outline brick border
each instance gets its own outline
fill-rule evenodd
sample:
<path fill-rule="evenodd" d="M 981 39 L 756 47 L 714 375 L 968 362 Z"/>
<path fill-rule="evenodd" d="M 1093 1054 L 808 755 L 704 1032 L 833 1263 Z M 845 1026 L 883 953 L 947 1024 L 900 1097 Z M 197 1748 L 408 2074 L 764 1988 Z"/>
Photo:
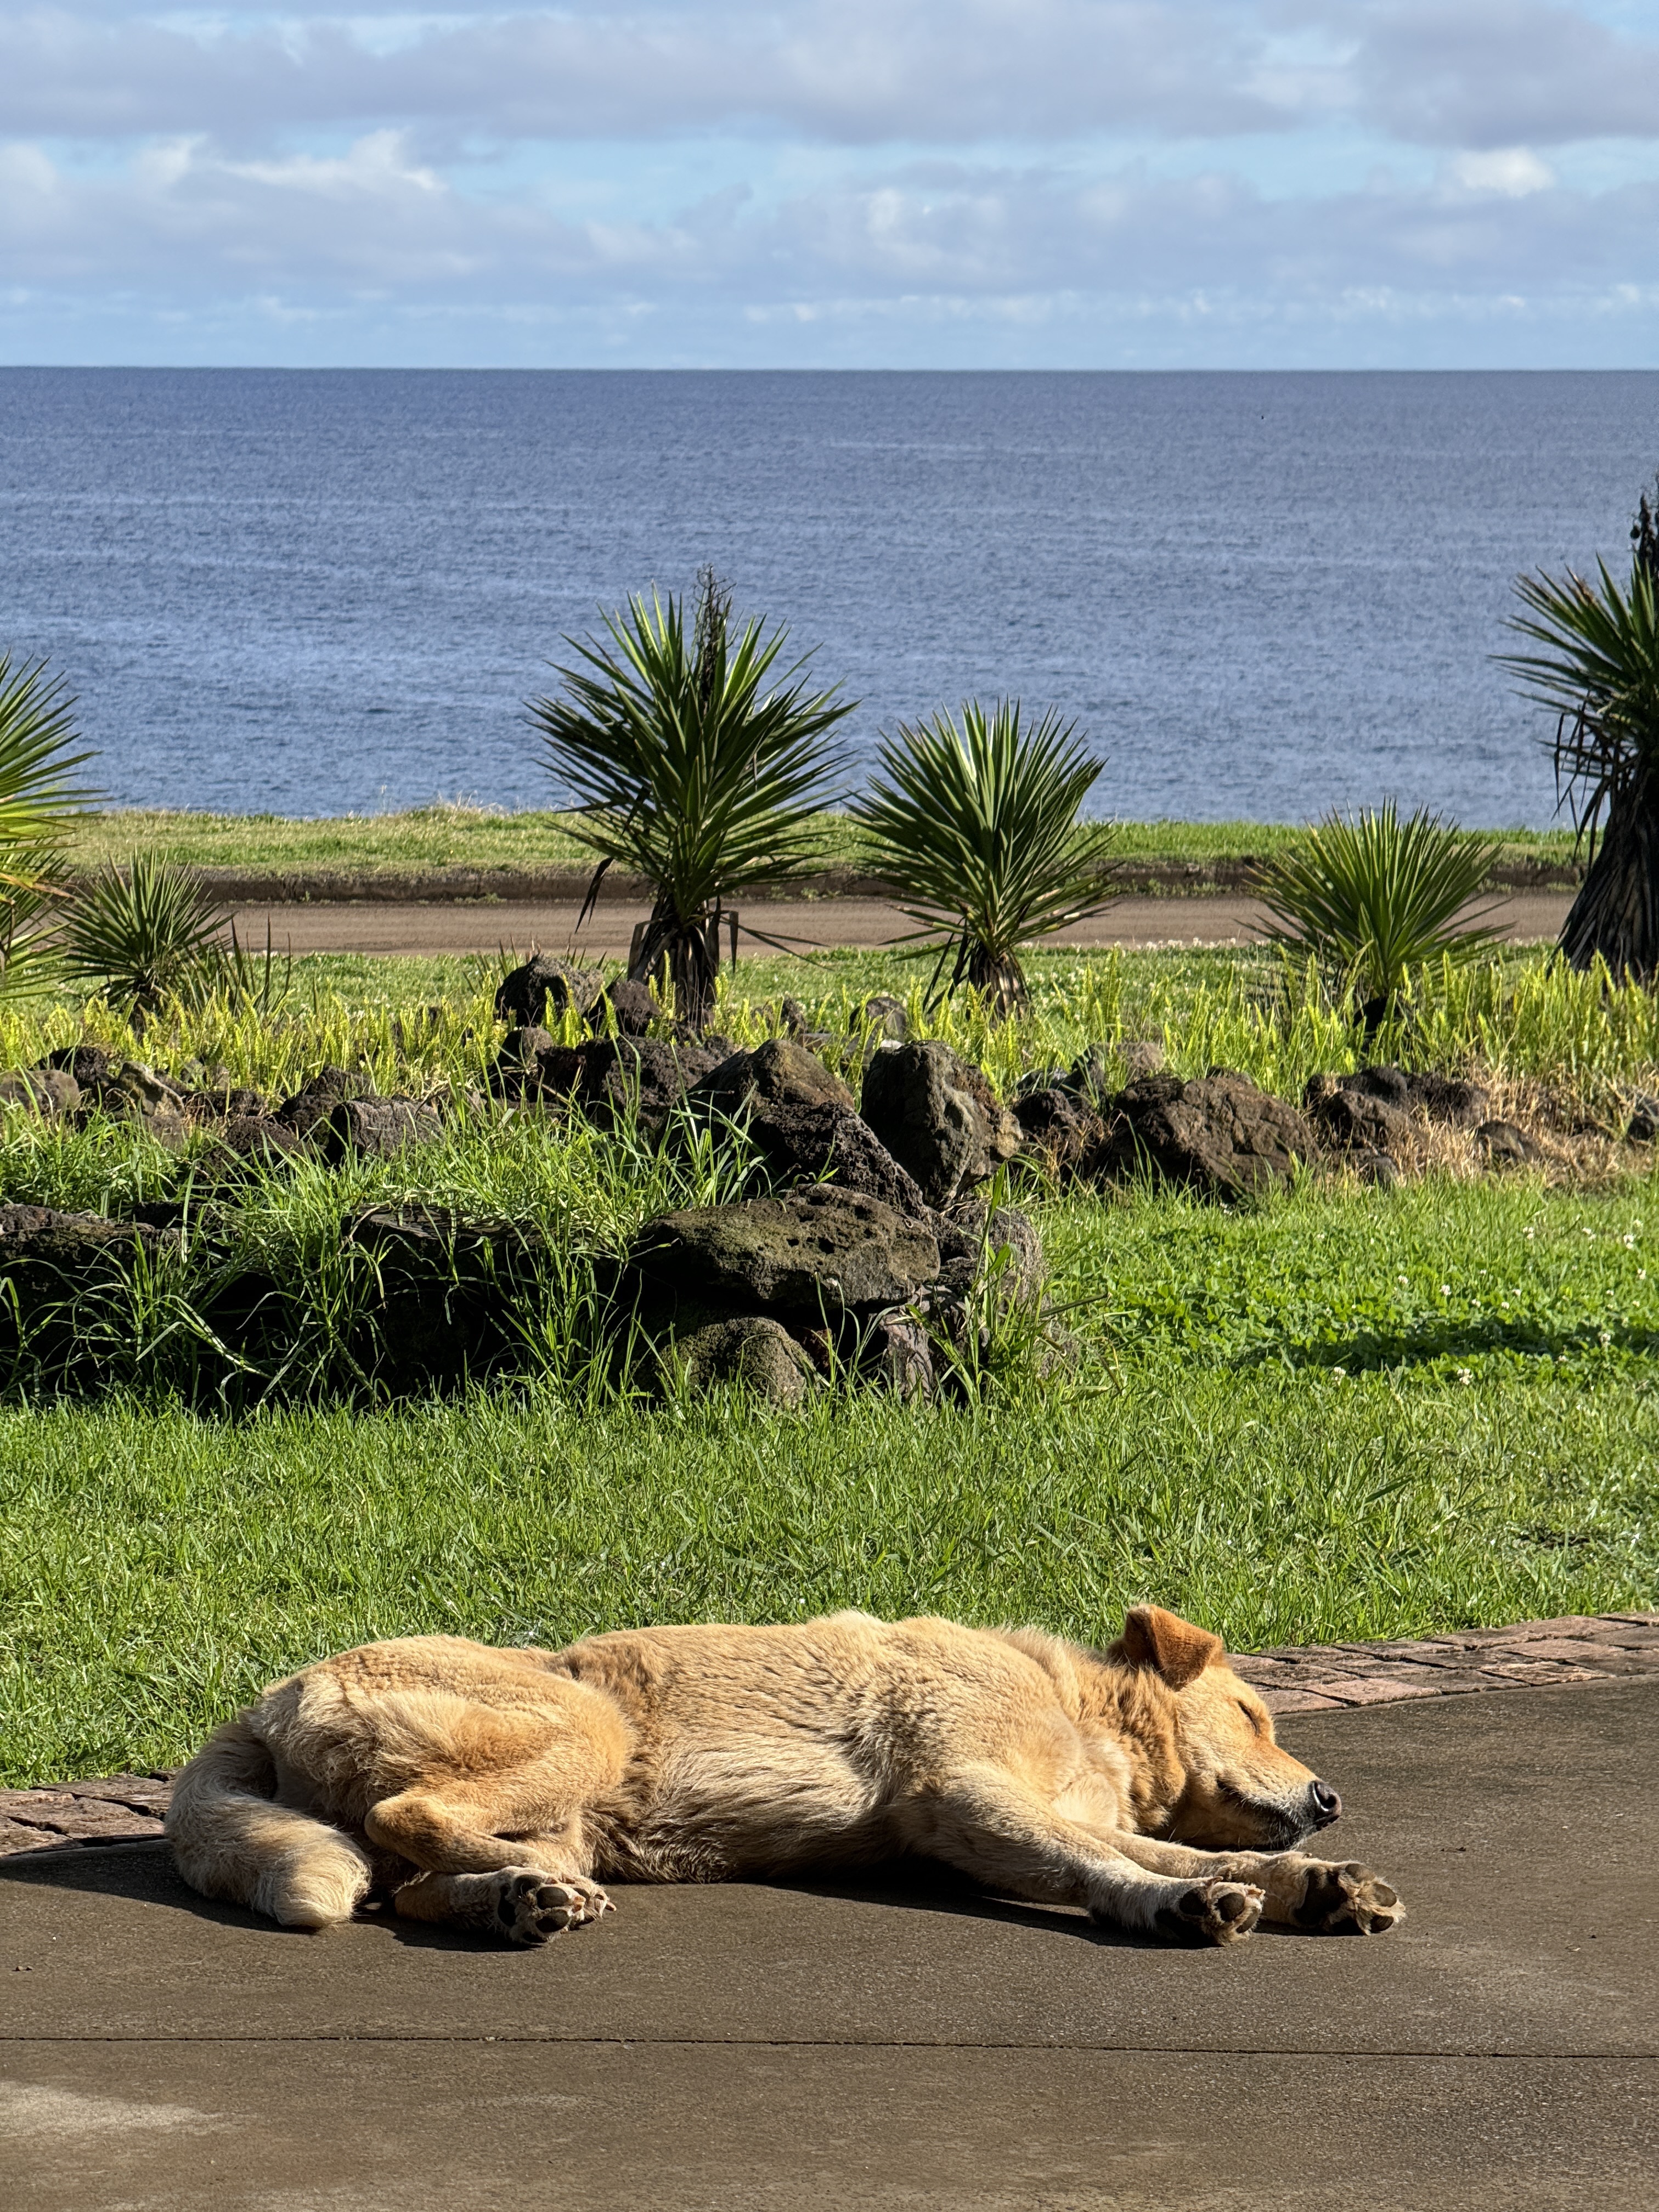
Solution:
<path fill-rule="evenodd" d="M 1642 1677 L 1659 1681 L 1659 1613 L 1629 1612 L 1522 1623 L 1498 1629 L 1463 1631 L 1425 1638 L 1284 1648 L 1234 1656 L 1232 1663 L 1276 1713 L 1357 1709 L 1407 1699 Z M 112 1776 L 34 1790 L 0 1790 L 0 1857 L 75 1845 L 90 1847 L 159 1838 L 176 1768 Z"/>
<path fill-rule="evenodd" d="M 1274 1713 L 1356 1708 L 1410 1698 L 1643 1676 L 1659 1680 L 1659 1613 L 1632 1612 L 1526 1622 L 1499 1629 L 1461 1631 L 1425 1638 L 1283 1648 L 1236 1657 L 1232 1662 L 1240 1674 L 1258 1688 Z"/>

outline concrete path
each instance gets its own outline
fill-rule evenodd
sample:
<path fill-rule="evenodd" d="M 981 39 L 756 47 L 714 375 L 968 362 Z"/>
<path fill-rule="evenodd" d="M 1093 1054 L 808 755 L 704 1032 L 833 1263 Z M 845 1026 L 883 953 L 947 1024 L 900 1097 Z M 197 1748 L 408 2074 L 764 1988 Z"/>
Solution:
<path fill-rule="evenodd" d="M 626 957 L 635 925 L 646 917 L 647 907 L 621 901 L 599 904 L 577 936 L 579 906 L 572 903 L 299 904 L 244 906 L 235 916 L 242 943 L 263 948 L 268 926 L 277 949 L 398 955 L 494 954 L 501 947 L 574 953 L 589 960 Z M 1060 933 L 1054 944 L 1089 947 L 1245 945 L 1253 942 L 1266 910 L 1247 897 L 1121 898 L 1094 921 Z M 788 942 L 788 950 L 879 946 L 905 936 L 913 927 L 896 907 L 875 898 L 830 898 L 746 904 L 740 910 L 746 927 Z M 1504 919 L 1515 941 L 1554 939 L 1572 899 L 1565 893 L 1516 893 L 1507 902 Z M 751 936 L 740 941 L 742 952 L 767 949 Z"/>
<path fill-rule="evenodd" d="M 924 2212 L 1557 2212 L 1607 2202 L 1636 2212 L 1659 2205 L 1659 1893 L 1654 1878 L 1650 1781 L 1659 1758 L 1659 1692 L 1634 1678 L 1290 1714 L 1283 1733 L 1349 1802 L 1332 1847 L 1370 1861 L 1401 1887 L 1413 1917 L 1387 1938 L 1323 1941 L 1268 1930 L 1234 1952 L 1176 1953 L 1096 1933 L 1082 1917 L 896 1884 L 623 1890 L 615 1919 L 531 1954 L 478 1948 L 437 1931 L 378 1920 L 307 1938 L 193 1898 L 153 1843 L 0 1860 L 0 2195 L 11 2212 L 349 2212 L 386 2203 L 404 2212 L 826 2212 L 845 2206 Z"/>

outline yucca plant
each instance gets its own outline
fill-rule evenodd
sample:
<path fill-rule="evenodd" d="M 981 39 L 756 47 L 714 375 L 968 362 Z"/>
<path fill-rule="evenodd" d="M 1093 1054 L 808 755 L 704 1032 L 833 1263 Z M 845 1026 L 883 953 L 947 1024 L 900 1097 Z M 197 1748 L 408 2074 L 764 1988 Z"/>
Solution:
<path fill-rule="evenodd" d="M 527 711 L 548 745 L 554 771 L 578 800 L 573 833 L 600 856 L 582 918 L 613 862 L 646 876 L 653 889 L 653 909 L 630 957 L 629 976 L 648 981 L 665 962 L 679 1017 L 701 1031 L 714 1006 L 722 908 L 738 887 L 776 888 L 808 872 L 823 846 L 814 819 L 842 764 L 828 736 L 854 708 L 830 690 L 809 691 L 803 678 L 810 654 L 775 673 L 788 634 L 755 618 L 733 625 L 729 593 L 705 570 L 690 624 L 682 599 L 631 597 L 624 611 L 603 616 L 610 642 L 567 639 L 583 665 L 557 669 L 567 687 L 563 697 L 532 699 Z"/>
<path fill-rule="evenodd" d="M 63 897 L 67 880 L 66 844 L 91 794 L 76 782 L 73 773 L 91 756 L 69 750 L 74 742 L 73 700 L 60 680 L 50 679 L 45 663 L 21 664 L 0 653 L 0 994 L 15 994 L 50 981 L 49 924 Z"/>
<path fill-rule="evenodd" d="M 1018 952 L 1035 940 L 1097 914 L 1109 902 L 1106 872 L 1113 831 L 1108 823 L 1080 824 L 1078 811 L 1105 766 L 1075 729 L 1050 709 L 1033 730 L 1023 727 L 1020 702 L 1004 699 L 988 712 L 976 701 L 963 703 L 959 724 L 945 712 L 881 738 L 878 779 L 853 811 L 866 838 L 874 867 L 890 884 L 902 910 L 919 925 L 915 949 L 937 953 L 930 995 L 966 983 L 1004 1017 L 1029 1008 L 1029 991 Z"/>
<path fill-rule="evenodd" d="M 125 872 L 111 866 L 82 884 L 66 908 L 59 937 L 60 957 L 70 975 L 102 989 L 112 1006 L 125 1011 L 136 1030 L 167 999 L 198 1005 L 226 977 L 225 915 L 198 871 L 183 864 L 136 853 Z"/>
<path fill-rule="evenodd" d="M 1569 571 L 1562 580 L 1543 574 L 1518 578 L 1516 588 L 1528 611 L 1510 624 L 1545 650 L 1499 657 L 1525 680 L 1526 696 L 1557 712 L 1553 753 L 1557 785 L 1589 849 L 1585 878 L 1563 927 L 1559 948 L 1574 968 L 1588 969 L 1600 957 L 1613 975 L 1651 982 L 1659 974 L 1659 541 L 1644 498 L 1628 588 L 1623 589 L 1601 561 L 1595 583 Z"/>
<path fill-rule="evenodd" d="M 1468 910 L 1485 890 L 1500 848 L 1494 841 L 1462 831 L 1422 808 L 1401 823 L 1393 800 L 1349 817 L 1333 813 L 1254 873 L 1253 888 L 1276 921 L 1261 933 L 1267 942 L 1314 960 L 1340 988 L 1354 990 L 1369 1028 L 1375 1029 L 1392 1013 L 1410 971 L 1429 962 L 1460 963 L 1488 956 L 1504 933 L 1486 921 L 1500 901 Z"/>

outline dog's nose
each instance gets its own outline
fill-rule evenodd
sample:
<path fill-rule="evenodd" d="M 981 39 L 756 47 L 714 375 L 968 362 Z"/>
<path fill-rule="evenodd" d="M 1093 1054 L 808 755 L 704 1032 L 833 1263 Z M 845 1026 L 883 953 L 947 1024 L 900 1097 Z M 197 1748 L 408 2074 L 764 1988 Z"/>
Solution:
<path fill-rule="evenodd" d="M 1340 1817 L 1341 1802 L 1339 1794 L 1322 1780 L 1316 1778 L 1310 1785 L 1309 1795 L 1314 1810 L 1316 1823 L 1320 1828 L 1332 1824 Z"/>

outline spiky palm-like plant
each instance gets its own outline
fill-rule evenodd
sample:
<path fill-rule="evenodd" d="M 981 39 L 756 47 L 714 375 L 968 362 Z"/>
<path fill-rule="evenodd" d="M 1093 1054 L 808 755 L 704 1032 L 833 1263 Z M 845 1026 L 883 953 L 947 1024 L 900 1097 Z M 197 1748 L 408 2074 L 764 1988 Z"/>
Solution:
<path fill-rule="evenodd" d="M 125 1009 L 136 1030 L 169 997 L 190 1003 L 201 1000 L 226 974 L 225 915 L 197 871 L 185 865 L 136 853 L 126 872 L 110 866 L 80 886 L 66 909 L 60 935 L 62 963 L 72 976 L 103 989 L 112 1004 Z"/>
<path fill-rule="evenodd" d="M 601 857 L 589 894 L 590 905 L 605 869 L 616 862 L 646 877 L 653 887 L 653 908 L 630 959 L 629 975 L 647 981 L 665 960 L 679 1016 L 701 1031 L 714 1006 L 722 907 L 739 886 L 777 887 L 806 872 L 819 857 L 822 841 L 814 819 L 842 764 L 829 733 L 854 708 L 830 690 L 810 691 L 802 679 L 809 655 L 774 674 L 788 635 L 755 618 L 733 625 L 728 593 L 705 571 L 695 617 L 688 627 L 681 599 L 631 597 L 625 611 L 603 617 L 610 641 L 568 640 L 583 665 L 557 669 L 567 687 L 562 697 L 532 699 L 527 711 L 547 744 L 555 772 L 578 800 L 573 833 Z"/>
<path fill-rule="evenodd" d="M 49 924 L 62 899 L 67 877 L 65 849 L 76 820 L 91 795 L 74 781 L 74 772 L 91 756 L 69 750 L 74 741 L 73 701 L 60 681 L 49 678 L 45 663 L 21 664 L 0 653 L 0 993 L 21 991 L 49 979 Z"/>
<path fill-rule="evenodd" d="M 1460 963 L 1487 955 L 1504 933 L 1485 921 L 1499 901 L 1468 911 L 1485 890 L 1499 849 L 1493 841 L 1463 832 L 1422 808 L 1401 823 L 1393 800 L 1350 817 L 1332 814 L 1255 872 L 1253 887 L 1276 921 L 1261 933 L 1266 940 L 1315 959 L 1344 987 L 1355 989 L 1369 1024 L 1375 1027 L 1390 1013 L 1412 968 L 1443 958 Z"/>
<path fill-rule="evenodd" d="M 1510 625 L 1545 650 L 1499 657 L 1524 680 L 1527 696 L 1555 711 L 1558 718 L 1553 751 L 1557 784 L 1589 848 L 1585 878 L 1563 927 L 1559 948 L 1575 968 L 1589 969 L 1599 957 L 1613 975 L 1651 981 L 1659 975 L 1659 546 L 1644 498 L 1628 588 L 1622 589 L 1602 562 L 1595 583 L 1570 571 L 1561 580 L 1542 574 L 1518 578 L 1516 588 L 1528 612 Z"/>
<path fill-rule="evenodd" d="M 875 867 L 891 883 L 902 910 L 918 924 L 917 949 L 937 951 L 933 989 L 950 969 L 949 990 L 967 982 L 1006 1016 L 1026 1009 L 1030 993 L 1018 951 L 1036 939 L 1099 913 L 1110 901 L 1105 876 L 1113 831 L 1109 823 L 1080 824 L 1078 811 L 1105 766 L 1075 729 L 1050 710 L 1032 730 L 1022 726 L 1020 702 L 1006 699 L 988 712 L 977 701 L 963 703 L 959 723 L 944 712 L 881 740 L 878 779 L 853 811 L 868 842 Z"/>

